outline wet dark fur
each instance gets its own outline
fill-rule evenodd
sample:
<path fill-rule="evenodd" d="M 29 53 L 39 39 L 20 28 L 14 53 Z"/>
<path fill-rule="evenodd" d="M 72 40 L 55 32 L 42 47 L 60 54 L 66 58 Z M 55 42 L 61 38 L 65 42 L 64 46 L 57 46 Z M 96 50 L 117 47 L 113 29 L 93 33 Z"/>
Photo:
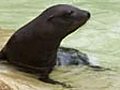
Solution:
<path fill-rule="evenodd" d="M 14 65 L 22 68 L 26 71 L 31 71 L 35 73 L 39 73 L 40 74 L 40 78 L 39 79 L 46 82 L 55 84 L 59 82 L 57 82 L 49 78 L 49 75 L 53 69 L 56 63 L 56 60 L 57 50 L 63 38 L 67 36 L 69 34 L 73 32 L 81 26 L 84 25 L 89 18 L 90 17 L 90 13 L 86 11 L 82 10 L 79 9 L 70 5 L 63 4 L 57 5 L 51 7 L 46 10 L 40 15 L 29 23 L 24 26 L 15 32 L 9 40 L 5 46 L 0 53 L 0 59 L 7 59 L 8 62 Z"/>

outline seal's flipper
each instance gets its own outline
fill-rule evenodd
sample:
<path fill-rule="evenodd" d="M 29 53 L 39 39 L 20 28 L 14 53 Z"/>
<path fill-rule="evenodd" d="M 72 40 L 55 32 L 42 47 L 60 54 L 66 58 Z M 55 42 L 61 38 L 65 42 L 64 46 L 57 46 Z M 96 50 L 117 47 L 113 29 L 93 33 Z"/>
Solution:
<path fill-rule="evenodd" d="M 39 78 L 39 80 L 43 81 L 43 82 L 55 85 L 60 85 L 66 88 L 72 88 L 72 86 L 68 84 L 61 82 L 51 79 L 49 77 L 47 78 Z"/>

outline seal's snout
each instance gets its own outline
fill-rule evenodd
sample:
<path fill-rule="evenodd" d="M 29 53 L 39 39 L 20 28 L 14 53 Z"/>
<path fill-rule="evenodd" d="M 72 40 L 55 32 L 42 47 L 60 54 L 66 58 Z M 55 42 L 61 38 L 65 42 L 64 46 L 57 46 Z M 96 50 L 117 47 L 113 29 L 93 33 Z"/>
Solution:
<path fill-rule="evenodd" d="M 84 21 L 86 22 L 91 16 L 90 12 L 82 10 L 78 10 L 77 12 L 77 10 L 70 15 L 73 16 L 75 20 Z"/>

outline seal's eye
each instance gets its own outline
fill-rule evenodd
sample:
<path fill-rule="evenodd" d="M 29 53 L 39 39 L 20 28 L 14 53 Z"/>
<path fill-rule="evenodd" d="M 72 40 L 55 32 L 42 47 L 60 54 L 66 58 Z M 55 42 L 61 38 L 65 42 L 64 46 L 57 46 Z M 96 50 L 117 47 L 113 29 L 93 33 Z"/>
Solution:
<path fill-rule="evenodd" d="M 71 17 L 74 12 L 74 11 L 71 10 L 66 12 L 61 16 L 66 18 L 68 17 Z"/>
<path fill-rule="evenodd" d="M 71 10 L 66 13 L 69 15 L 71 15 L 75 12 Z"/>

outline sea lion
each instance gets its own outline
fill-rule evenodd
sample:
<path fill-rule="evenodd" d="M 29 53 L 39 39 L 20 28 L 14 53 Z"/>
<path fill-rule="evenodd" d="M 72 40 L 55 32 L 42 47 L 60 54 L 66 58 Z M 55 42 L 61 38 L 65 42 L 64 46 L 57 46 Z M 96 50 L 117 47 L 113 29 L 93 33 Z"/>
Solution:
<path fill-rule="evenodd" d="M 44 11 L 40 15 L 30 22 L 15 32 L 8 41 L 0 53 L 0 59 L 5 59 L 10 63 L 14 65 L 25 69 L 23 70 L 27 71 L 27 70 L 35 73 L 39 73 L 39 79 L 45 82 L 46 82 L 55 84 L 59 82 L 53 80 L 49 78 L 49 75 L 53 69 L 56 63 L 56 59 L 58 47 L 60 46 L 60 42 L 69 34 L 73 32 L 86 23 L 90 17 L 90 13 L 89 12 L 84 10 L 80 10 L 79 8 L 70 5 L 64 4 L 60 4 L 52 6 Z"/>

